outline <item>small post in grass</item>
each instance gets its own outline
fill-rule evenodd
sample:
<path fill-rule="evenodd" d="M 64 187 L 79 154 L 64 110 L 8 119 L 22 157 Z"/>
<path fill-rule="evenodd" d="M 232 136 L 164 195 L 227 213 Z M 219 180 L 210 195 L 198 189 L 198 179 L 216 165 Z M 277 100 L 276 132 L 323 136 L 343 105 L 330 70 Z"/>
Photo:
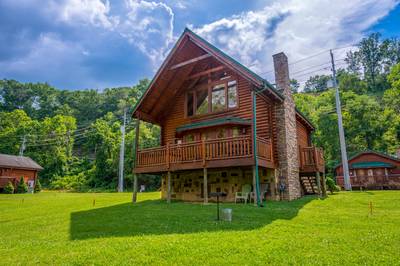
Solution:
<path fill-rule="evenodd" d="M 215 220 L 219 221 L 220 219 L 219 203 L 219 198 L 220 196 L 224 196 L 228 195 L 224 192 L 214 192 L 210 193 L 211 198 L 212 197 L 216 197 L 217 199 L 217 219 Z"/>
<path fill-rule="evenodd" d="M 93 208 L 95 205 L 96 201 L 97 200 L 93 199 Z"/>
<path fill-rule="evenodd" d="M 373 213 L 373 210 L 372 201 L 369 202 L 370 211 L 370 215 L 374 214 Z"/>

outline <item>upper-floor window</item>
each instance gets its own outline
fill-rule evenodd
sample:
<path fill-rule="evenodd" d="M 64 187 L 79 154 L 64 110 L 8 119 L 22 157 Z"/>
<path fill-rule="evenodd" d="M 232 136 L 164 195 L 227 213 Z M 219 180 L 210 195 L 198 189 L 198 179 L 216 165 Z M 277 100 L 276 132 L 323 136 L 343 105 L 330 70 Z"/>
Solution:
<path fill-rule="evenodd" d="M 237 81 L 231 79 L 211 83 L 207 86 L 202 86 L 195 89 L 186 93 L 186 112 L 187 116 L 202 115 L 215 112 L 219 112 L 238 107 L 238 102 Z"/>

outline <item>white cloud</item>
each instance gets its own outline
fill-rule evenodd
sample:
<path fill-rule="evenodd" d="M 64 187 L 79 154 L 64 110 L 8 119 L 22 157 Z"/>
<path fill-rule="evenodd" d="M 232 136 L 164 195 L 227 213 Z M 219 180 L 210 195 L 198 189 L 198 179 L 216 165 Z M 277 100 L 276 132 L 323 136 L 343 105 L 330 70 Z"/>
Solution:
<path fill-rule="evenodd" d="M 110 4 L 108 0 L 104 1 L 98 0 L 68 0 L 61 2 L 51 2 L 49 10 L 56 10 L 58 14 L 58 20 L 61 21 L 74 24 L 82 23 L 97 26 L 101 26 L 108 29 L 112 29 L 115 25 L 117 21 L 115 17 L 109 16 L 110 8 Z"/>
<path fill-rule="evenodd" d="M 319 52 L 320 51 L 357 42 L 364 36 L 364 32 L 398 4 L 398 0 L 383 0 L 379 1 L 367 0 L 339 0 L 334 2 L 326 0 L 307 0 L 301 1 L 288 0 L 270 3 L 259 11 L 249 11 L 213 22 L 194 29 L 199 34 L 229 54 L 237 58 L 243 63 L 269 79 L 273 81 L 272 64 L 272 54 L 284 51 L 292 62 Z M 292 66 L 291 72 L 295 72 L 310 66 L 321 64 L 329 61 L 329 53 L 325 54 Z M 298 77 L 299 80 L 307 78 L 302 72 L 304 77 Z"/>
<path fill-rule="evenodd" d="M 117 30 L 122 36 L 128 39 L 131 43 L 135 45 L 145 54 L 150 58 L 154 65 L 158 65 L 165 56 L 166 51 L 170 48 L 170 44 L 174 41 L 173 30 L 174 14 L 171 8 L 164 3 L 151 1 L 131 0 L 127 0 L 126 5 L 129 11 L 126 16 L 121 19 L 121 23 L 118 25 Z"/>
<path fill-rule="evenodd" d="M 171 44 L 174 40 L 173 31 L 174 14 L 171 8 L 167 4 L 160 2 L 140 0 L 125 0 L 125 5 L 122 13 L 115 16 L 110 15 L 111 6 L 109 1 L 93 0 L 66 0 L 61 3 L 57 2 L 52 4 L 50 10 L 56 10 L 59 15 L 59 21 L 65 22 L 74 25 L 78 25 L 85 24 L 103 28 L 110 31 L 115 31 L 149 57 L 154 67 L 160 64 L 165 56 L 166 51 L 170 48 Z"/>

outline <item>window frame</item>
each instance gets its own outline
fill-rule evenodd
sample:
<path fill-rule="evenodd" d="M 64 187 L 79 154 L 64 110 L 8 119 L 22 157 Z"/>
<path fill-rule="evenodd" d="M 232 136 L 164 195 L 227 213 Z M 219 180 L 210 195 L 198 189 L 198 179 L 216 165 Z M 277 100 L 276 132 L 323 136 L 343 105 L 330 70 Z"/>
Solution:
<path fill-rule="evenodd" d="M 239 108 L 239 88 L 238 83 L 239 85 L 238 79 L 235 75 L 230 77 L 222 80 L 209 81 L 208 83 L 197 86 L 190 90 L 185 93 L 185 101 L 184 112 L 186 118 L 190 118 L 206 116 L 221 113 L 232 111 Z M 224 84 L 225 106 L 223 110 L 212 112 L 212 91 L 214 87 L 221 84 Z M 208 93 L 207 97 L 208 103 L 208 109 L 207 113 L 201 114 L 197 114 L 197 91 L 205 88 L 206 86 Z M 233 81 L 237 82 L 236 83 L 236 107 L 229 107 L 229 102 L 228 83 Z M 193 115 L 188 116 L 188 97 L 191 92 L 193 99 L 193 106 L 192 104 L 193 111 Z"/>

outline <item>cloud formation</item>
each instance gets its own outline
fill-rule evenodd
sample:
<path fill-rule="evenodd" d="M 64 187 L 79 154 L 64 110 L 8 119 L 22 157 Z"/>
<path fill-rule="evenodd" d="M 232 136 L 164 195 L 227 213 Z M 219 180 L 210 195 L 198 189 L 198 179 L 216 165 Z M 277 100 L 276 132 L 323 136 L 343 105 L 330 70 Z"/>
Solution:
<path fill-rule="evenodd" d="M 102 88 L 112 86 L 131 85 L 141 78 L 151 76 L 161 63 L 186 25 L 194 24 L 191 28 L 215 45 L 273 82 L 272 67 L 272 54 L 283 51 L 288 55 L 291 62 L 329 48 L 351 44 L 362 38 L 367 30 L 398 4 L 399 0 L 382 0 L 378 1 L 366 0 L 338 0 L 333 3 L 327 0 L 287 0 L 267 2 L 259 1 L 249 2 L 233 1 L 231 6 L 218 1 L 202 2 L 175 0 L 128 0 L 120 1 L 98 0 L 0 0 L 0 78 L 12 78 L 24 81 L 46 81 L 62 88 Z M 309 77 L 297 71 L 303 68 L 324 63 L 330 59 L 328 53 L 291 66 L 291 71 L 300 81 Z M 337 50 L 337 58 L 343 57 L 346 50 Z"/>
<path fill-rule="evenodd" d="M 258 11 L 251 11 L 218 20 L 209 24 L 203 25 L 194 29 L 199 34 L 251 68 L 269 79 L 273 81 L 272 64 L 272 54 L 284 51 L 292 62 L 307 57 L 320 51 L 340 46 L 345 46 L 359 41 L 364 35 L 365 31 L 383 17 L 399 3 L 395 0 L 383 0 L 379 1 L 367 0 L 339 0 L 334 2 L 326 0 L 307 0 L 301 1 L 288 0 L 270 3 Z M 325 54 L 309 61 L 293 66 L 292 72 L 311 65 L 321 64 L 329 61 L 329 53 Z"/>

